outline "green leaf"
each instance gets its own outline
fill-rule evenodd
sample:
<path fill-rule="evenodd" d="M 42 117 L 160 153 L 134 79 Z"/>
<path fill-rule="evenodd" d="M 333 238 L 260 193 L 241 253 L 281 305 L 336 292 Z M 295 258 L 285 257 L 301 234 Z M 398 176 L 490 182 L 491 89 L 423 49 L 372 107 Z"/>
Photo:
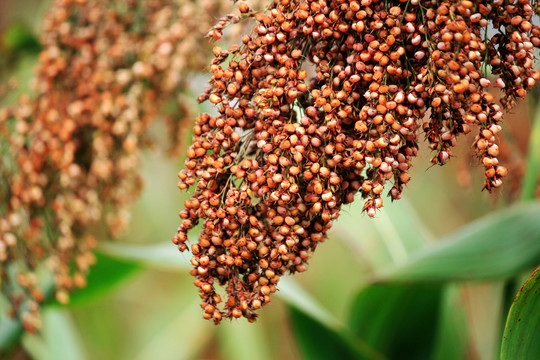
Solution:
<path fill-rule="evenodd" d="M 540 201 L 516 206 L 506 210 L 498 211 L 468 224 L 452 234 L 441 239 L 439 243 L 432 248 L 421 250 L 411 256 L 407 264 L 381 272 L 377 277 L 382 281 L 422 281 L 426 282 L 441 281 L 503 279 L 517 274 L 526 269 L 536 265 L 540 262 Z"/>
<path fill-rule="evenodd" d="M 23 51 L 27 51 L 35 53 L 39 52 L 41 50 L 41 46 L 37 37 L 28 27 L 22 24 L 16 24 L 9 27 L 5 32 L 3 36 L 3 44 L 8 52 L 15 53 Z"/>
<path fill-rule="evenodd" d="M 526 359 L 540 359 L 540 266 L 524 284 L 515 299 L 509 313 L 504 333 L 501 349 L 501 360 Z"/>
<path fill-rule="evenodd" d="M 73 293 L 70 297 L 69 306 L 80 306 L 96 300 L 104 296 L 115 289 L 118 286 L 141 269 L 140 265 L 133 261 L 128 261 L 116 258 L 97 252 L 96 254 L 97 262 L 90 270 L 87 280 L 87 286 Z"/>
<path fill-rule="evenodd" d="M 290 319 L 293 325 L 293 329 L 296 337 L 297 343 L 303 355 L 303 359 L 312 360 L 319 359 L 323 360 L 328 359 L 361 359 L 362 357 L 353 350 L 338 334 L 308 315 L 308 314 L 299 310 L 294 307 L 290 307 Z"/>
<path fill-rule="evenodd" d="M 459 360 L 466 359 L 469 345 L 466 317 L 467 315 L 460 300 L 461 294 L 461 286 L 454 284 L 449 284 L 443 291 L 441 308 L 439 318 L 438 327 L 434 344 L 433 360 Z"/>
<path fill-rule="evenodd" d="M 442 292 L 440 286 L 425 286 L 396 284 L 388 285 L 375 284 L 362 290 L 354 302 L 350 318 L 350 328 L 358 337 L 364 339 L 371 346 L 391 359 L 405 360 L 410 359 L 427 359 L 432 352 L 436 330 Z"/>
<path fill-rule="evenodd" d="M 303 354 L 305 359 L 328 359 L 332 358 L 341 359 L 367 359 L 371 360 L 384 359 L 382 355 L 373 349 L 363 340 L 354 336 L 344 325 L 335 318 L 303 289 L 299 284 L 289 277 L 285 277 L 280 280 L 279 287 L 280 291 L 276 294 L 289 305 L 290 318 L 299 347 Z"/>
<path fill-rule="evenodd" d="M 384 359 L 384 357 L 375 351 L 364 346 L 360 346 L 359 341 L 353 337 L 344 330 L 338 331 L 329 328 L 305 312 L 295 307 L 290 307 L 289 310 L 294 333 L 299 347 L 302 353 L 304 359 L 311 360 L 344 359 L 348 359 L 352 360 L 357 359 Z"/>
<path fill-rule="evenodd" d="M 13 319 L 5 317 L 0 322 L 0 357 L 8 353 L 15 345 L 18 341 L 22 335 L 24 331 L 21 323 Z"/>
<path fill-rule="evenodd" d="M 107 242 L 101 243 L 99 248 L 102 253 L 110 257 L 129 262 L 136 262 L 143 266 L 156 269 L 167 270 L 182 270 L 180 271 L 190 270 L 192 267 L 188 259 L 189 255 L 180 253 L 170 241 L 167 242 L 149 245 L 134 244 Z"/>

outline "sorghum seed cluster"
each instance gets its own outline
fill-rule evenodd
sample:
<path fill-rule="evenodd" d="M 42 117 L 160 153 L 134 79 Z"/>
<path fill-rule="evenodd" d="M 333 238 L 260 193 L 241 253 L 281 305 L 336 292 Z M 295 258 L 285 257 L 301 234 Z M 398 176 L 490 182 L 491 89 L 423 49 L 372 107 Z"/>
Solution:
<path fill-rule="evenodd" d="M 68 292 L 86 285 L 85 276 L 95 259 L 91 251 L 96 244 L 94 227 L 105 222 L 111 235 L 116 236 L 128 221 L 128 207 L 138 196 L 142 182 L 138 172 L 139 150 L 147 147 L 150 139 L 144 134 L 164 102 L 176 103 L 178 95 L 187 88 L 186 73 L 201 70 L 211 46 L 201 40 L 219 12 L 225 8 L 221 3 L 209 0 L 190 2 L 175 0 L 123 1 L 103 0 L 81 1 L 55 0 L 45 16 L 42 42 L 44 49 L 40 54 L 34 86 L 34 94 L 22 96 L 18 104 L 2 110 L 0 116 L 0 199 L 0 280 L 2 291 L 13 306 L 13 315 L 21 318 L 27 330 L 32 331 L 40 327 L 39 306 L 50 278 L 58 301 L 68 302 Z M 170 117 L 180 119 L 179 113 L 189 108 L 180 102 Z M 178 141 L 177 132 L 172 132 L 173 143 Z"/>
<path fill-rule="evenodd" d="M 501 131 L 502 109 L 510 107 L 533 87 L 540 74 L 533 70 L 533 50 L 540 46 L 540 29 L 530 22 L 537 3 L 525 0 L 451 1 L 385 0 L 274 0 L 264 12 L 256 12 L 243 3 L 238 6 L 242 16 L 254 18 L 253 32 L 227 50 L 215 46 L 210 86 L 198 99 L 215 104 L 218 115 L 202 114 L 196 119 L 192 146 L 188 150 L 184 170 L 179 172 L 179 189 L 195 189 L 180 214 L 182 221 L 173 240 L 181 252 L 187 249 L 188 232 L 203 220 L 198 242 L 191 244 L 193 275 L 200 290 L 205 318 L 218 323 L 224 318 L 246 317 L 250 322 L 256 319 L 256 310 L 269 302 L 281 276 L 287 273 L 303 272 L 313 251 L 326 237 L 343 204 L 352 203 L 358 192 L 364 200 L 363 209 L 371 217 L 383 204 L 382 196 L 385 189 L 392 200 L 399 199 L 410 178 L 409 168 L 418 151 L 418 138 L 424 136 L 433 152 L 432 164 L 444 164 L 450 159 L 459 134 L 477 133 L 472 149 L 486 170 L 484 188 L 490 191 L 501 186 L 507 171 L 498 161 L 497 134 Z M 219 40 L 226 22 L 236 17 L 224 17 L 209 35 Z M 487 90 L 492 84 L 505 94 L 499 106 Z M 225 286 L 226 298 L 217 293 L 218 286 Z M 496 76 L 492 81 L 487 78 L 488 69 Z"/>
<path fill-rule="evenodd" d="M 504 181 L 504 191 L 501 193 L 496 192 L 489 198 L 493 201 L 507 203 L 512 203 L 520 200 L 525 190 L 524 185 L 526 180 L 525 177 L 526 173 L 531 170 L 527 165 L 530 138 L 533 124 L 530 118 L 527 114 L 530 105 L 524 103 L 519 106 L 514 107 L 512 113 L 505 114 L 505 130 L 501 133 L 497 140 L 499 148 L 498 160 L 507 166 L 509 172 Z M 456 174 L 460 186 L 465 187 L 469 187 L 472 179 L 471 172 L 476 170 L 477 166 L 474 161 L 467 157 L 468 148 L 462 146 L 456 154 L 459 170 Z M 540 199 L 540 171 L 536 183 L 536 198 Z M 537 87 L 531 96 L 536 97 L 539 95 Z M 472 139 L 470 135 L 468 141 Z"/>

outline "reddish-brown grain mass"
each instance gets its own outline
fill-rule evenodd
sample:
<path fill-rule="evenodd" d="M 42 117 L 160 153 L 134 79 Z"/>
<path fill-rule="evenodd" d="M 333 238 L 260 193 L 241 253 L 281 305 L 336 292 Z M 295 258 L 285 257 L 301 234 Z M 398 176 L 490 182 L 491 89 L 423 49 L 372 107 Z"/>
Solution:
<path fill-rule="evenodd" d="M 476 132 L 473 151 L 485 168 L 484 188 L 490 191 L 501 186 L 507 171 L 498 161 L 497 135 L 501 130 L 502 108 L 510 108 L 533 87 L 540 74 L 533 70 L 533 50 L 540 46 L 540 29 L 531 22 L 536 2 L 520 0 L 471 1 L 365 0 L 360 1 L 274 0 L 265 11 L 257 12 L 240 3 L 242 16 L 254 19 L 253 32 L 242 37 L 242 44 L 225 50 L 215 46 L 210 87 L 199 97 L 216 105 L 219 115 L 203 114 L 197 118 L 185 168 L 179 174 L 179 189 L 195 189 L 179 216 L 183 219 L 174 241 L 182 252 L 187 249 L 188 232 L 202 222 L 198 241 L 191 244 L 193 271 L 201 294 L 204 317 L 218 323 L 224 318 L 241 317 L 254 321 L 257 309 L 268 303 L 282 274 L 305 271 L 307 261 L 339 215 L 342 205 L 353 202 L 357 193 L 364 199 L 363 209 L 372 217 L 383 204 L 382 196 L 385 189 L 392 200 L 399 199 L 410 178 L 408 171 L 418 151 L 417 142 L 424 137 L 433 151 L 432 164 L 445 164 L 451 157 L 458 135 Z M 226 22 L 235 17 L 221 19 L 209 36 L 219 39 Z M 488 91 L 491 84 L 505 93 L 499 106 Z M 223 299 L 216 291 L 218 285 L 225 285 L 226 295 Z M 495 77 L 490 81 L 488 71 Z"/>

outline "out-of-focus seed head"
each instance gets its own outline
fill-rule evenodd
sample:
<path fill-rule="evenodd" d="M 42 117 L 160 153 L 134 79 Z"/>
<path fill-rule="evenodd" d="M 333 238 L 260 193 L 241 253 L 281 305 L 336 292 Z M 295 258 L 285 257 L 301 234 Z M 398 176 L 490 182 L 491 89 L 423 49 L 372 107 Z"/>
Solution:
<path fill-rule="evenodd" d="M 41 41 L 43 49 L 39 56 L 32 95 L 21 95 L 18 104 L 0 110 L 0 148 L 9 150 L 0 159 L 0 197 L 3 202 L 0 210 L 0 282 L 3 293 L 12 304 L 13 314 L 19 317 L 28 331 L 34 331 L 40 327 L 39 302 L 44 301 L 44 285 L 54 278 L 52 293 L 60 303 L 68 303 L 70 291 L 86 286 L 86 275 L 96 260 L 92 252 L 97 242 L 93 235 L 95 226 L 102 224 L 116 237 L 129 222 L 129 207 L 137 197 L 142 186 L 139 170 L 139 151 L 151 144 L 147 129 L 163 103 L 168 102 L 172 109 L 168 123 L 174 150 L 182 147 L 180 139 L 185 136 L 182 124 L 191 117 L 191 101 L 180 95 L 188 86 L 186 73 L 203 69 L 210 45 L 201 40 L 206 30 L 226 7 L 219 2 L 202 1 L 190 2 L 179 0 L 127 1 L 120 9 L 114 0 L 76 1 L 53 0 L 45 16 Z M 197 209 L 202 205 L 191 201 L 190 209 Z M 184 244 L 179 241 L 178 246 L 183 249 Z"/>

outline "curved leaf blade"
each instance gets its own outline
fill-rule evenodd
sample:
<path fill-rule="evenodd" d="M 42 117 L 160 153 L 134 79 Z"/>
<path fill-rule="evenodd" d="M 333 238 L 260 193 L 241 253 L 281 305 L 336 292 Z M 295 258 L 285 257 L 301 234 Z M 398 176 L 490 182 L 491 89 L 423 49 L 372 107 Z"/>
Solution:
<path fill-rule="evenodd" d="M 515 275 L 527 269 L 540 263 L 540 201 L 526 204 L 522 204 L 506 210 L 498 211 L 473 222 L 444 238 L 435 247 L 423 250 L 413 254 L 407 264 L 389 270 L 379 275 L 378 279 L 384 281 L 398 281 L 402 282 L 419 281 L 424 282 L 485 280 L 504 279 Z"/>
<path fill-rule="evenodd" d="M 155 269 L 181 271 L 190 270 L 192 267 L 187 256 L 177 251 L 171 241 L 169 241 L 167 242 L 159 243 L 148 245 L 108 242 L 101 243 L 99 249 L 103 253 L 110 257 L 129 262 L 134 262 L 138 263 L 142 266 Z"/>
<path fill-rule="evenodd" d="M 437 323 L 442 295 L 442 288 L 438 286 L 391 284 L 376 284 L 362 290 L 354 301 L 350 319 L 350 328 L 358 337 L 363 339 L 372 347 L 385 355 L 390 359 L 425 359 L 430 358 L 437 329 Z"/>
<path fill-rule="evenodd" d="M 312 296 L 295 281 L 289 277 L 284 277 L 280 282 L 280 291 L 276 294 L 287 303 L 290 315 L 290 320 L 293 326 L 293 331 L 296 337 L 298 345 L 305 359 L 330 359 L 328 358 L 381 360 L 385 358 L 371 347 L 362 339 L 358 338 L 326 309 L 319 304 Z"/>
<path fill-rule="evenodd" d="M 501 360 L 524 359 L 536 359 L 540 357 L 540 266 L 524 284 L 517 295 L 511 308 L 508 317 L 503 337 L 501 349 Z"/>
<path fill-rule="evenodd" d="M 77 291 L 70 295 L 69 306 L 80 306 L 97 300 L 108 294 L 141 269 L 141 267 L 135 262 L 111 257 L 100 252 L 96 253 L 97 262 L 91 269 L 87 278 L 87 286 Z M 58 304 L 56 301 L 52 304 Z"/>
<path fill-rule="evenodd" d="M 372 349 L 363 342 L 353 336 L 349 331 L 344 328 L 340 330 L 330 328 L 309 315 L 309 314 L 293 306 L 289 307 L 290 318 L 298 345 L 304 359 L 309 360 L 344 359 L 377 360 L 386 358 Z"/>

